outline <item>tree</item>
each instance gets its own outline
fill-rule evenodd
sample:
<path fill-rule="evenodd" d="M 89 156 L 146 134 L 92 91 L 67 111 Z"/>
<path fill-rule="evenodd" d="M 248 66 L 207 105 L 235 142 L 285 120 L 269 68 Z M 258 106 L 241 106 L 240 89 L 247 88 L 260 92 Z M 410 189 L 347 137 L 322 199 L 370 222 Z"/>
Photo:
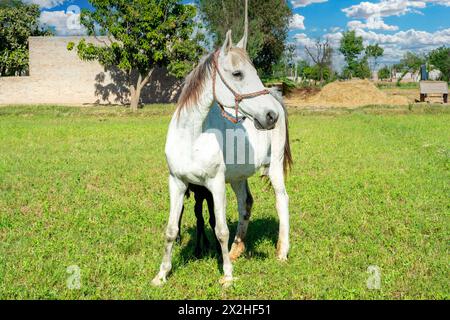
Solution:
<path fill-rule="evenodd" d="M 378 70 L 378 78 L 382 80 L 390 79 L 391 75 L 391 71 L 388 66 L 384 66 L 384 67 Z"/>
<path fill-rule="evenodd" d="M 328 39 L 322 41 L 319 39 L 317 39 L 313 48 L 308 48 L 308 46 L 305 46 L 305 50 L 308 55 L 318 68 L 319 72 L 319 80 L 322 84 L 324 80 L 324 72 L 326 69 L 331 70 L 332 56 L 333 50 L 330 44 Z"/>
<path fill-rule="evenodd" d="M 371 78 L 371 71 L 368 60 L 367 56 L 365 56 L 358 60 L 354 73 L 355 77 L 362 79 L 366 79 Z"/>
<path fill-rule="evenodd" d="M 368 45 L 365 49 L 366 56 L 367 58 L 372 60 L 372 62 L 371 71 L 375 71 L 377 66 L 377 61 L 384 53 L 384 49 L 377 44 L 373 44 L 375 45 Z"/>
<path fill-rule="evenodd" d="M 0 76 L 18 76 L 26 74 L 28 71 L 29 56 L 28 51 L 28 38 L 32 36 L 52 35 L 50 31 L 40 27 L 38 21 L 40 14 L 39 6 L 32 4 L 26 4 L 18 0 L 4 0 L 0 2 Z"/>
<path fill-rule="evenodd" d="M 288 44 L 279 61 L 272 66 L 272 76 L 279 77 L 293 76 L 295 73 L 295 64 L 296 64 L 295 60 L 295 56 L 296 46 L 292 44 Z"/>
<path fill-rule="evenodd" d="M 443 46 L 443 47 L 438 48 L 430 52 L 428 57 L 430 64 L 436 68 L 440 71 L 441 71 L 441 76 L 442 80 L 446 81 L 450 81 L 450 48 L 448 47 Z"/>
<path fill-rule="evenodd" d="M 289 23 L 292 16 L 292 12 L 286 1 L 274 0 L 249 0 L 249 32 L 248 49 L 249 55 L 258 70 L 265 75 L 272 75 L 272 68 L 276 63 L 280 61 L 285 51 L 285 45 L 289 29 Z M 240 40 L 243 34 L 244 12 L 244 0 L 196 0 L 203 18 L 212 34 L 216 46 L 220 45 L 223 41 L 227 30 L 232 29 L 235 40 Z"/>
<path fill-rule="evenodd" d="M 401 76 L 397 81 L 397 85 L 399 85 L 402 80 L 408 72 L 413 73 L 417 72 L 421 67 L 424 64 L 426 64 L 426 57 L 412 52 L 406 52 L 404 56 L 400 61 L 399 63 L 395 65 L 395 69 L 399 71 L 403 71 Z"/>
<path fill-rule="evenodd" d="M 297 73 L 300 78 L 306 78 L 305 71 L 306 69 L 310 67 L 310 65 L 308 61 L 304 60 L 299 60 L 297 63 Z"/>
<path fill-rule="evenodd" d="M 79 57 L 83 60 L 96 60 L 105 67 L 117 67 L 125 73 L 130 89 L 130 106 L 133 111 L 137 110 L 142 89 L 151 79 L 152 74 L 156 67 L 166 67 L 170 74 L 179 77 L 185 76 L 192 69 L 204 50 L 200 45 L 203 36 L 198 33 L 194 36 L 196 10 L 194 6 L 182 4 L 180 0 L 89 0 L 94 10 L 82 10 L 80 21 L 90 36 L 103 35 L 109 39 L 98 45 L 89 43 L 83 38 L 76 46 Z M 70 43 L 68 49 L 72 50 L 75 45 Z"/>
<path fill-rule="evenodd" d="M 323 80 L 329 81 L 332 77 L 333 75 L 333 71 L 328 67 L 324 68 L 320 67 L 316 64 L 317 65 L 309 66 L 305 67 L 303 71 L 304 77 L 307 79 L 311 79 L 311 80 L 323 82 Z"/>
<path fill-rule="evenodd" d="M 339 51 L 344 55 L 347 66 L 345 69 L 344 75 L 346 73 L 348 77 L 352 77 L 356 75 L 356 70 L 360 67 L 359 64 L 358 57 L 364 51 L 363 38 L 360 36 L 356 36 L 356 32 L 353 30 L 349 31 L 343 32 L 343 36 L 340 42 L 340 46 Z"/>

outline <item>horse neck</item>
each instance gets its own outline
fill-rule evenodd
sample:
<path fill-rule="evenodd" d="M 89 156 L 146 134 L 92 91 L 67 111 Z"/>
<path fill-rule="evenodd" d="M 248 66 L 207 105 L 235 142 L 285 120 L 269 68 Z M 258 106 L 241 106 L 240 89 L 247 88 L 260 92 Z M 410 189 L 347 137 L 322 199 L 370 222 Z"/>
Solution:
<path fill-rule="evenodd" d="M 199 95 L 199 99 L 195 105 L 183 108 L 174 118 L 174 129 L 181 133 L 179 136 L 180 140 L 186 139 L 190 139 L 198 137 L 202 132 L 204 122 L 214 102 L 213 92 L 212 87 L 212 80 L 210 76 L 204 81 L 203 91 Z"/>

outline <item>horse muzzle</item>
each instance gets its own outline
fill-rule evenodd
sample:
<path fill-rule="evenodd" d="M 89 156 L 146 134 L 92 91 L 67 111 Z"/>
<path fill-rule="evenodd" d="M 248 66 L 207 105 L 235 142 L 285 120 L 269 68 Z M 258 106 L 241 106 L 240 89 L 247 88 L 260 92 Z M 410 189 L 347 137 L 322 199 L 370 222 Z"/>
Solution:
<path fill-rule="evenodd" d="M 274 129 L 279 117 L 279 116 L 276 112 L 270 111 L 265 114 L 265 116 L 262 120 L 260 117 L 254 117 L 254 124 L 256 129 L 261 130 L 270 130 Z"/>

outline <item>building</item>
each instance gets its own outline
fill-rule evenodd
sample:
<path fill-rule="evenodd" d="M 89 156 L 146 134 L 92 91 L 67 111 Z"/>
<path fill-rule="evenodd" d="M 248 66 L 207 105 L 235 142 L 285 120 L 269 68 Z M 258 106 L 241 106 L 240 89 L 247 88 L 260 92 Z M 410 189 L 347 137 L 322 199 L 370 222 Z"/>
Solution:
<path fill-rule="evenodd" d="M 92 43 L 100 43 L 106 39 L 99 37 L 30 37 L 29 42 L 29 76 L 17 77 L 0 77 L 0 104 L 68 104 L 73 105 L 96 104 L 125 104 L 129 102 L 129 92 L 123 73 L 118 70 L 106 70 L 97 61 L 89 62 L 81 61 L 74 50 L 70 51 L 66 48 L 69 42 L 77 43 L 83 38 Z M 182 84 L 180 80 L 170 76 L 162 68 L 154 71 L 152 79 L 142 91 L 141 98 L 141 103 L 168 103 L 176 101 Z"/>

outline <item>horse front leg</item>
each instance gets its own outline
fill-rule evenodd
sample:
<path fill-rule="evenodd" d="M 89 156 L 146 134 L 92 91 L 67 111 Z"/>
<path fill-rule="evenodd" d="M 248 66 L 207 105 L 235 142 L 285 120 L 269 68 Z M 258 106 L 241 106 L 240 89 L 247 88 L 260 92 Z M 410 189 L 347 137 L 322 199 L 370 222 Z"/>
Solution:
<path fill-rule="evenodd" d="M 172 265 L 171 261 L 172 259 L 172 252 L 175 239 L 176 240 L 179 230 L 179 222 L 183 206 L 184 196 L 188 186 L 182 181 L 174 176 L 170 176 L 169 180 L 170 202 L 170 213 L 168 225 L 166 231 L 166 239 L 165 250 L 159 272 L 152 282 L 152 285 L 159 286 L 166 282 L 168 273 L 171 271 Z"/>
<path fill-rule="evenodd" d="M 215 233 L 221 248 L 223 260 L 223 269 L 224 275 L 220 282 L 225 288 L 231 285 L 233 280 L 232 271 L 232 266 L 229 254 L 228 244 L 229 238 L 229 231 L 226 219 L 226 197 L 225 178 L 223 174 L 207 182 L 207 187 L 212 194 L 214 203 L 214 211 L 216 223 L 215 228 Z"/>
<path fill-rule="evenodd" d="M 236 234 L 230 253 L 230 259 L 233 261 L 237 260 L 245 251 L 245 240 L 251 215 L 251 212 L 253 204 L 253 198 L 250 192 L 248 185 L 248 180 L 240 181 L 239 182 L 231 183 L 232 188 L 235 193 L 237 198 L 239 217 L 239 223 L 237 229 Z"/>
<path fill-rule="evenodd" d="M 288 195 L 286 191 L 284 180 L 284 175 L 282 165 L 275 165 L 269 169 L 269 177 L 275 193 L 276 199 L 276 207 L 279 218 L 279 237 L 277 245 L 277 258 L 281 261 L 287 261 L 290 244 L 289 243 L 289 199 Z"/>

